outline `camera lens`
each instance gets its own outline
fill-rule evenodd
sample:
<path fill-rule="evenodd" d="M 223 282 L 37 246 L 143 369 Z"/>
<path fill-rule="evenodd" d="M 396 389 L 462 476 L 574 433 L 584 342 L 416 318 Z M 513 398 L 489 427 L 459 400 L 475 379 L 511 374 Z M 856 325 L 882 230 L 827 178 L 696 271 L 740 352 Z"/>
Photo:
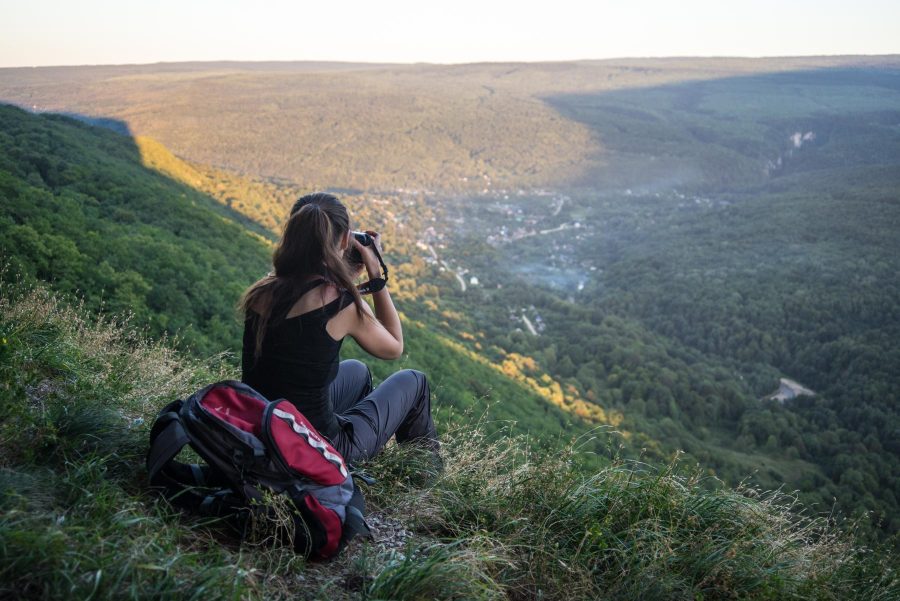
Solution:
<path fill-rule="evenodd" d="M 346 255 L 348 262 L 359 265 L 363 263 L 361 254 L 358 249 L 351 245 L 348 249 Z M 357 241 L 364 246 L 368 246 L 372 244 L 373 238 L 365 232 L 352 231 L 352 234 Z"/>

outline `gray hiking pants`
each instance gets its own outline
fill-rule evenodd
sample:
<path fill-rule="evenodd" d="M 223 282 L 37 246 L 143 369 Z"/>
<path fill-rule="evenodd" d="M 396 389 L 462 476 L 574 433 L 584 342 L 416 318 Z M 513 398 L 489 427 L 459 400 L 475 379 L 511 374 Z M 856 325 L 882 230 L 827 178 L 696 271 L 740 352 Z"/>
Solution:
<path fill-rule="evenodd" d="M 345 360 L 340 363 L 338 374 L 329 387 L 329 393 L 341 430 L 332 443 L 348 462 L 353 462 L 372 457 L 378 453 L 394 434 L 398 443 L 417 441 L 434 451 L 438 451 L 437 435 L 431 414 L 429 385 L 424 374 L 415 370 L 407 369 L 396 372 L 382 382 L 377 388 L 373 389 L 371 373 L 365 364 L 356 360 Z"/>

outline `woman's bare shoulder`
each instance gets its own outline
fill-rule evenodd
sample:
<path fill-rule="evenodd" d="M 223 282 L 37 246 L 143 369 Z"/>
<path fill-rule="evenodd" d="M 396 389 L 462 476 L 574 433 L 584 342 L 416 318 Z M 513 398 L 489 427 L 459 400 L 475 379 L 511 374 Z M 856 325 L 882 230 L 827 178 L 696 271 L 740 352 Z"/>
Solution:
<path fill-rule="evenodd" d="M 348 292 L 344 290 L 339 290 L 342 300 L 337 312 L 334 315 L 326 324 L 326 329 L 329 335 L 336 340 L 344 337 L 350 333 L 357 325 L 361 318 L 356 308 L 352 295 Z M 362 305 L 364 312 L 372 312 L 367 303 L 363 302 Z"/>

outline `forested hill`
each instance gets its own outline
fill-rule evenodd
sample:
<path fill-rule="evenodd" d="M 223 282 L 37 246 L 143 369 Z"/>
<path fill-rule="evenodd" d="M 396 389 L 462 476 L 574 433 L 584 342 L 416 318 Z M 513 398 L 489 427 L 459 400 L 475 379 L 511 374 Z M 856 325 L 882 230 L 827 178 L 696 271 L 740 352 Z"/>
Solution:
<path fill-rule="evenodd" d="M 890 298 L 890 229 L 892 177 L 868 167 L 863 171 L 797 180 L 797 173 L 771 182 L 780 194 L 757 190 L 758 201 L 730 197 L 715 209 L 674 197 L 597 197 L 593 191 L 574 193 L 555 211 L 544 195 L 516 200 L 525 220 L 549 218 L 547 230 L 577 219 L 595 224 L 587 237 L 562 230 L 549 246 L 528 242 L 490 246 L 484 240 L 511 221 L 500 214 L 512 207 L 494 193 L 463 202 L 463 216 L 470 217 L 478 205 L 478 222 L 457 216 L 452 201 L 437 203 L 418 195 L 343 195 L 358 223 L 385 233 L 392 272 L 391 288 L 406 321 L 408 355 L 398 363 L 372 362 L 376 377 L 402 366 L 422 369 L 435 377 L 439 412 L 489 411 L 492 419 L 509 419 L 544 443 L 604 425 L 622 432 L 622 438 L 590 440 L 589 447 L 602 454 L 622 441 L 626 454 L 664 462 L 678 449 L 732 485 L 748 478 L 764 488 L 789 487 L 820 512 L 836 504 L 841 513 L 874 512 L 866 520 L 890 535 L 898 529 L 895 427 L 897 417 L 890 391 L 893 375 L 883 372 L 896 345 L 871 335 L 896 306 L 878 299 Z M 293 199 L 310 188 L 246 177 L 179 159 L 152 138 L 125 136 L 63 117 L 35 115 L 1 106 L 3 207 L 0 246 L 12 273 L 49 281 L 58 290 L 83 296 L 91 311 L 134 312 L 133 322 L 154 334 L 177 334 L 192 352 L 208 355 L 236 351 L 240 326 L 233 309 L 240 291 L 268 268 L 268 244 Z M 586 260 L 604 269 L 574 304 L 541 287 L 541 271 L 526 280 L 516 271 L 536 264 L 560 277 L 586 267 Z M 759 399 L 777 386 L 777 364 L 826 396 L 783 405 Z M 530 303 L 532 320 L 541 314 L 549 327 L 540 337 L 527 334 L 520 312 Z M 626 98 L 633 110 L 618 138 L 644 126 L 639 96 Z M 460 264 L 474 271 L 484 281 L 459 292 Z M 825 286 L 807 261 L 826 256 L 830 283 Z M 792 239 L 809 220 L 811 214 L 818 227 Z M 742 289 L 719 275 L 747 277 Z M 759 281 L 759 262 L 769 264 L 771 274 Z M 831 364 L 843 366 L 840 378 L 827 375 Z M 795 329 L 802 337 L 789 343 L 783 335 Z M 600 104 L 591 109 L 608 113 L 620 107 Z M 837 155 L 846 143 L 822 148 Z M 851 143 L 873 135 L 865 127 Z M 361 356 L 349 342 L 344 356 Z M 705 148 L 689 144 L 686 151 L 708 153 Z M 460 238 L 442 236 L 454 228 L 460 228 Z"/>
<path fill-rule="evenodd" d="M 645 176 L 631 187 L 570 189 L 511 195 L 485 194 L 446 204 L 454 207 L 439 240 L 456 269 L 478 277 L 479 286 L 443 295 L 444 306 L 456 301 L 471 306 L 494 343 L 526 354 L 553 377 L 625 415 L 625 423 L 690 452 L 731 482 L 752 473 L 768 487 L 783 483 L 820 507 L 868 513 L 887 534 L 900 530 L 900 396 L 900 196 L 900 70 L 826 69 L 687 83 L 598 94 L 569 95 L 552 100 L 565 116 L 592 126 L 614 151 L 621 171 Z M 796 379 L 818 394 L 791 399 L 773 395 L 781 378 Z M 632 332 L 648 329 L 650 334 L 607 342 L 613 315 Z M 508 327 L 510 317 L 523 325 L 519 333 Z M 664 361 L 663 349 L 684 362 Z M 539 327 L 529 334 L 523 316 Z M 703 185 L 684 181 L 700 173 Z M 659 167 L 678 160 L 681 170 Z"/>
<path fill-rule="evenodd" d="M 134 134 L 154 137 L 181 157 L 247 175 L 282 178 L 307 186 L 383 191 L 404 188 L 476 191 L 518 186 L 562 186 L 581 179 L 600 185 L 637 185 L 652 172 L 687 169 L 677 146 L 685 141 L 704 142 L 709 134 L 701 118 L 689 132 L 672 131 L 665 125 L 666 111 L 642 115 L 650 139 L 663 133 L 670 156 L 633 174 L 618 158 L 616 123 L 598 133 L 591 123 L 578 121 L 580 110 L 597 103 L 594 96 L 627 89 L 638 90 L 692 81 L 738 79 L 753 75 L 834 69 L 884 70 L 899 66 L 898 56 L 870 57 L 628 59 L 542 63 L 492 63 L 457 65 L 370 65 L 303 63 L 196 63 L 24 69 L 0 69 L 0 99 L 37 111 L 56 111 L 126 121 Z M 760 145 L 742 142 L 749 132 L 738 129 L 729 144 L 703 158 L 708 171 L 725 181 L 746 175 L 747 164 L 738 169 L 725 165 L 727 159 L 759 159 Z M 618 115 L 627 119 L 636 117 L 626 108 Z M 699 115 L 708 114 L 708 107 L 694 107 Z"/>
<path fill-rule="evenodd" d="M 116 314 L 132 313 L 135 324 L 149 327 L 151 334 L 176 333 L 189 348 L 209 355 L 233 347 L 240 331 L 232 309 L 243 288 L 267 270 L 268 252 L 260 237 L 240 225 L 241 216 L 220 211 L 216 203 L 187 186 L 171 180 L 142 165 L 139 151 L 132 138 L 57 115 L 36 116 L 10 106 L 0 106 L 0 195 L 4 200 L 0 216 L 0 247 L 7 265 L 6 273 L 47 280 L 57 290 L 81 297 L 90 310 Z"/>
<path fill-rule="evenodd" d="M 176 336 L 182 348 L 196 356 L 224 355 L 225 364 L 236 365 L 242 324 L 234 307 L 244 288 L 270 269 L 271 245 L 260 227 L 196 189 L 163 173 L 177 173 L 182 180 L 202 177 L 151 140 L 131 138 L 63 116 L 31 114 L 15 107 L 0 105 L 0 260 L 5 266 L 1 277 L 6 281 L 48 282 L 52 288 L 96 314 L 130 317 L 132 327 L 147 329 L 150 336 Z M 593 425 L 548 401 L 542 389 L 514 379 L 445 335 L 417 321 L 406 319 L 406 355 L 398 362 L 369 361 L 375 376 L 383 378 L 392 371 L 406 366 L 433 374 L 437 411 L 446 419 L 470 419 L 473 415 L 484 415 L 489 403 L 492 420 L 514 420 L 521 431 L 529 431 L 538 443 L 556 447 L 564 436 L 586 433 Z M 400 260 L 391 280 L 401 310 L 420 316 L 426 311 L 412 307 L 417 283 L 410 277 L 405 258 L 392 253 L 388 260 Z M 345 357 L 360 356 L 361 351 L 351 341 L 345 347 Z M 599 450 L 607 443 L 595 441 Z"/>

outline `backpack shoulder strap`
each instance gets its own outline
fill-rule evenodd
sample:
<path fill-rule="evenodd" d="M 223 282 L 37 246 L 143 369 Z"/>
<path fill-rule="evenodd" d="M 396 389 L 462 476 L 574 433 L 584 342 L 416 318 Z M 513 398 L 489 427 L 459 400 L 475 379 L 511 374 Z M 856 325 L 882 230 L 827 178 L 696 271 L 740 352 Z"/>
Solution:
<path fill-rule="evenodd" d="M 146 461 L 150 485 L 162 490 L 164 494 L 173 504 L 203 513 L 212 498 L 219 500 L 227 491 L 228 483 L 207 465 L 185 464 L 174 459 L 184 446 L 191 443 L 190 435 L 184 425 L 180 413 L 183 401 L 179 400 L 168 405 L 161 411 L 153 425 L 150 436 L 150 447 Z M 195 487 L 217 488 L 222 490 L 212 494 L 206 494 L 196 491 Z"/>
<path fill-rule="evenodd" d="M 152 427 L 150 435 L 150 447 L 147 457 L 146 464 L 150 482 L 154 484 L 163 468 L 173 459 L 190 440 L 178 413 L 182 405 L 182 401 L 178 400 L 169 404 L 161 411 Z"/>
<path fill-rule="evenodd" d="M 346 507 L 346 515 L 343 527 L 343 531 L 341 545 L 342 546 L 356 536 L 360 536 L 371 539 L 373 536 L 369 527 L 364 518 L 364 515 L 366 510 L 364 497 L 359 487 L 354 484 L 354 492 L 349 502 Z"/>

